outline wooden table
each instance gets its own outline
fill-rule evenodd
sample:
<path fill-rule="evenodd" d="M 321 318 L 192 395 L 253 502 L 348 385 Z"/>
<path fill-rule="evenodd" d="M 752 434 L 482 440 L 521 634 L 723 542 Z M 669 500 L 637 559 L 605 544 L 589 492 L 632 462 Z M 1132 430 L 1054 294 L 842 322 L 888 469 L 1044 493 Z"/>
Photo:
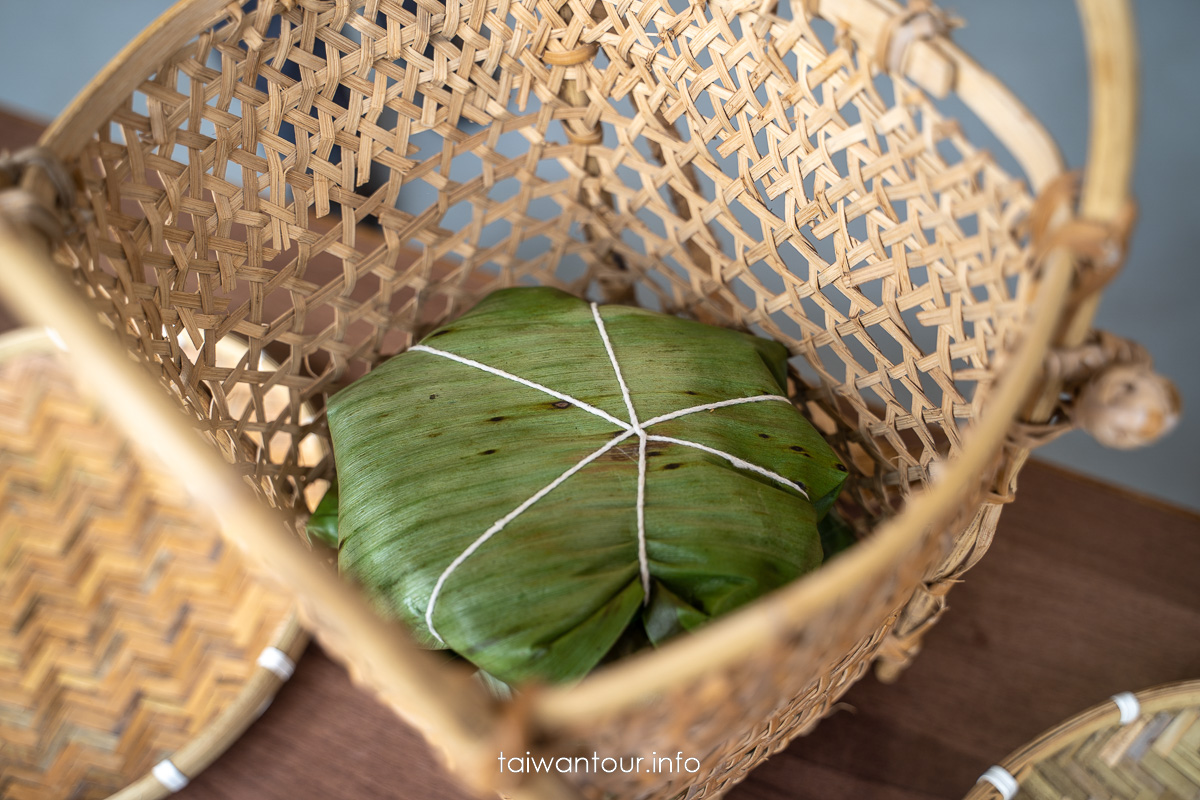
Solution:
<path fill-rule="evenodd" d="M 1023 472 L 1017 501 L 1006 510 L 990 554 L 950 596 L 951 610 L 928 637 L 925 650 L 897 684 L 885 687 L 869 677 L 850 691 L 842 708 L 814 732 L 765 764 L 728 795 L 735 800 L 947 800 L 961 797 L 985 768 L 1048 727 L 1116 693 L 1200 676 L 1200 516 L 1035 461 Z M 226 755 L 177 796 L 183 800 L 326 800 L 330 798 L 465 798 L 436 766 L 418 736 L 350 684 L 347 676 L 316 647 L 311 647 L 271 708 Z M 0 147 L 16 147 L 36 137 L 38 126 L 0 114 Z M 0 308 L 0 329 L 11 326 L 13 317 Z"/>

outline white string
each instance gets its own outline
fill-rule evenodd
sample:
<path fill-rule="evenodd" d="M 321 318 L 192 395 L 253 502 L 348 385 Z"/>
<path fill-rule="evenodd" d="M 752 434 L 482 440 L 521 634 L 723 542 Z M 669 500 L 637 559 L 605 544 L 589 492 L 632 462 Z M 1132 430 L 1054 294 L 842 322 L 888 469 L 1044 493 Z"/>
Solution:
<path fill-rule="evenodd" d="M 1141 712 L 1139 700 L 1132 692 L 1123 692 L 1111 697 L 1120 712 L 1120 716 L 1119 721 L 1122 726 L 1130 724 L 1139 718 Z"/>
<path fill-rule="evenodd" d="M 769 395 L 732 399 L 685 408 L 653 418 L 645 423 L 639 423 L 632 399 L 597 304 L 590 303 L 592 314 L 617 380 L 630 420 L 627 424 L 602 410 L 570 396 L 507 372 L 452 353 L 423 345 L 415 345 L 409 350 L 429 353 L 472 367 L 543 392 L 611 422 L 625 431 L 578 462 L 494 524 L 454 559 L 438 578 L 428 601 L 425 618 L 430 633 L 441 643 L 446 644 L 434 627 L 433 616 L 436 602 L 449 576 L 482 545 L 522 513 L 590 463 L 632 435 L 639 437 L 638 475 L 636 508 L 639 568 L 645 604 L 650 601 L 650 580 L 645 523 L 645 493 L 647 466 L 647 441 L 651 440 L 691 447 L 724 458 L 736 467 L 758 473 L 797 491 L 807 499 L 809 495 L 803 487 L 776 473 L 743 460 L 723 451 L 692 441 L 663 436 L 649 436 L 644 429 L 649 426 L 695 413 L 748 403 L 767 401 L 780 401 L 791 404 L 789 399 L 783 396 Z"/>
<path fill-rule="evenodd" d="M 169 759 L 164 759 L 156 764 L 151 771 L 154 778 L 165 788 L 172 793 L 180 791 L 186 787 L 190 781 Z"/>
<path fill-rule="evenodd" d="M 556 391 L 537 383 L 473 360 L 469 359 L 444 351 L 422 345 L 415 345 L 408 350 L 430 353 L 498 376 L 535 389 L 569 403 L 587 412 L 600 417 L 616 425 L 624 430 L 632 432 L 633 428 L 630 424 L 615 417 L 602 410 L 568 395 Z"/>
<path fill-rule="evenodd" d="M 649 420 L 640 426 L 644 429 L 656 424 L 694 413 L 722 408 L 736 405 L 766 401 L 780 401 L 791 404 L 790 400 L 786 397 L 773 395 L 762 395 L 753 397 L 732 399 L 690 407 L 656 417 Z"/>
<path fill-rule="evenodd" d="M 991 766 L 977 779 L 977 784 L 985 782 L 991 784 L 1001 795 L 1004 800 L 1014 800 L 1019 790 L 1019 785 L 1014 776 L 1001 766 Z"/>
<path fill-rule="evenodd" d="M 643 605 L 648 605 L 650 601 L 650 574 L 647 551 L 645 521 L 645 495 L 647 456 L 647 434 L 639 429 L 638 481 L 636 506 L 639 564 L 643 590 Z"/>
<path fill-rule="evenodd" d="M 648 437 L 650 440 L 663 442 L 695 448 L 718 456 L 725 459 L 737 467 L 758 473 L 797 491 L 809 500 L 808 492 L 801 486 L 774 472 L 758 466 L 725 452 L 696 442 L 669 437 L 652 435 Z"/>
<path fill-rule="evenodd" d="M 426 618 L 427 628 L 440 643 L 445 643 L 433 626 L 433 612 L 438 595 L 450 574 L 491 537 L 500 531 L 510 522 L 543 497 L 584 467 L 624 440 L 633 435 L 632 430 L 620 434 L 570 468 L 549 484 L 529 498 L 507 515 L 496 522 L 457 557 L 451 563 L 441 575 L 436 583 L 427 605 Z"/>
<path fill-rule="evenodd" d="M 593 317 L 613 368 L 634 430 L 641 433 L 640 427 L 629 391 L 624 379 L 605 326 L 598 309 L 598 305 L 593 302 L 591 306 Z"/>
<path fill-rule="evenodd" d="M 593 317 L 614 371 L 634 432 L 639 436 L 639 446 L 636 511 L 639 567 L 643 590 L 643 602 L 648 606 L 650 599 L 650 573 L 647 552 L 645 521 L 645 492 L 647 461 L 647 443 L 646 434 L 639 422 L 628 387 L 625 381 L 597 304 L 593 302 L 590 305 Z"/>

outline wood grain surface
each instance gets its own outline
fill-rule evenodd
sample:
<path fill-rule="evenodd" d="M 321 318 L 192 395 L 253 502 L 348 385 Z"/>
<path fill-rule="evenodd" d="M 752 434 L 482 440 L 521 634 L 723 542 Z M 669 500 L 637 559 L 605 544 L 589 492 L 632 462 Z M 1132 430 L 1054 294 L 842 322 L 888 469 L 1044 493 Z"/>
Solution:
<path fill-rule="evenodd" d="M 984 769 L 1047 728 L 1117 692 L 1200 676 L 1200 516 L 1035 461 L 1023 472 L 1017 500 L 1005 512 L 990 554 L 950 596 L 951 609 L 928 637 L 925 650 L 896 685 L 884 686 L 869 677 L 851 690 L 839 712 L 756 771 L 728 796 L 737 800 L 943 800 L 962 797 Z M 310 798 L 465 798 L 438 767 L 418 736 L 351 684 L 343 671 L 312 646 L 271 708 L 226 755 L 177 796 L 184 800 L 303 800 Z M 37 127 L 0 113 L 0 148 L 20 146 L 36 135 Z M 0 309 L 0 328 L 12 324 Z"/>

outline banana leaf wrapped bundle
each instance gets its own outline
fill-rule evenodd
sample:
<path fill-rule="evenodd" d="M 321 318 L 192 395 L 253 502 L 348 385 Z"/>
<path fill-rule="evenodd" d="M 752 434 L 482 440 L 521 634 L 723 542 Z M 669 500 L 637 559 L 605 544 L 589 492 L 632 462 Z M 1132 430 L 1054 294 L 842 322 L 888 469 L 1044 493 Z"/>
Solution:
<path fill-rule="evenodd" d="M 580 678 L 611 652 L 638 640 L 656 644 L 753 600 L 819 566 L 823 558 L 818 522 L 828 512 L 847 474 L 838 457 L 786 397 L 786 349 L 775 342 L 638 308 L 596 305 L 551 288 L 518 288 L 494 292 L 470 311 L 331 397 L 327 408 L 339 484 L 314 515 L 313 525 L 336 531 L 340 570 L 360 583 L 382 613 L 403 619 L 428 646 L 452 649 L 501 682 L 562 681 Z"/>

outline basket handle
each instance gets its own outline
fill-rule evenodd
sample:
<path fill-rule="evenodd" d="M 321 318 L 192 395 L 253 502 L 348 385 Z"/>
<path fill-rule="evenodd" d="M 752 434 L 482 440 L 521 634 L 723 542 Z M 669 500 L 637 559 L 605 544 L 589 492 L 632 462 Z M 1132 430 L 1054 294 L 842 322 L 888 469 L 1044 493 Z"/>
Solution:
<path fill-rule="evenodd" d="M 1083 295 L 1064 305 L 1062 320 L 1051 340 L 1041 379 L 1017 416 L 1025 421 L 1008 430 L 1009 445 L 1025 453 L 1078 425 L 1103 443 L 1119 447 L 1138 446 L 1166 433 L 1178 415 L 1179 395 L 1169 381 L 1151 371 L 1148 353 L 1138 345 L 1090 328 L 1105 280 L 1092 280 Z M 1089 146 L 1076 210 L 1061 202 L 1045 214 L 1046 224 L 1060 226 L 1072 218 L 1087 220 L 1104 232 L 1125 234 L 1132 222 L 1130 192 L 1136 133 L 1138 72 L 1133 16 L 1129 0 L 1077 0 L 1089 60 L 1090 88 Z M 901 614 L 883 646 L 875 673 L 884 682 L 895 681 L 920 648 L 924 633 L 946 609 L 945 592 L 986 552 L 987 543 L 977 544 L 967 558 L 954 553 L 938 567 Z M 1044 274 L 1052 273 L 1054 263 L 1066 259 L 1075 262 L 1075 274 L 1080 275 L 1077 254 L 1086 248 L 1108 250 L 1103 236 L 1092 236 L 1086 234 L 1072 242 L 1070 236 L 1048 237 L 1041 251 Z M 1037 160 L 1021 159 L 1044 204 L 1048 195 L 1071 184 L 1052 152 L 1040 146 Z M 997 477 L 998 503 L 1010 498 L 1016 475 L 1015 469 Z M 1008 93 L 993 86 L 987 91 L 1005 102 Z M 1109 265 L 1106 279 L 1116 274 L 1121 258 Z M 984 110 L 964 98 L 981 117 Z M 1072 399 L 1063 403 L 1064 388 Z M 1065 195 L 1074 204 L 1074 191 Z M 1013 460 L 1018 469 L 1024 458 Z M 971 85 L 984 85 L 972 78 Z"/>
<path fill-rule="evenodd" d="M 1025 407 L 1024 418 L 1030 425 L 1015 437 L 1019 447 L 1032 448 L 1074 427 L 1081 427 L 1104 445 L 1124 449 L 1148 445 L 1169 432 L 1178 422 L 1181 406 L 1180 394 L 1171 381 L 1153 370 L 1151 359 L 1143 347 L 1091 328 L 1104 286 L 1118 273 L 1124 260 L 1126 239 L 1133 220 L 1131 190 L 1134 152 L 1136 148 L 1139 79 L 1134 18 L 1129 0 L 1077 0 L 1088 55 L 1091 106 L 1087 160 L 1075 210 L 1054 209 L 1054 221 L 1062 223 L 1051 235 L 1074 254 L 1079 270 L 1076 301 L 1069 307 L 1047 360 L 1044 387 Z M 1039 205 L 1053 205 L 1057 191 L 1053 181 L 1039 194 Z"/>
<path fill-rule="evenodd" d="M 1077 0 L 1086 43 L 1089 64 L 1091 109 L 1088 152 L 1079 212 L 1086 218 L 1116 223 L 1130 197 L 1134 154 L 1136 148 L 1139 70 L 1133 12 L 1129 0 Z"/>

